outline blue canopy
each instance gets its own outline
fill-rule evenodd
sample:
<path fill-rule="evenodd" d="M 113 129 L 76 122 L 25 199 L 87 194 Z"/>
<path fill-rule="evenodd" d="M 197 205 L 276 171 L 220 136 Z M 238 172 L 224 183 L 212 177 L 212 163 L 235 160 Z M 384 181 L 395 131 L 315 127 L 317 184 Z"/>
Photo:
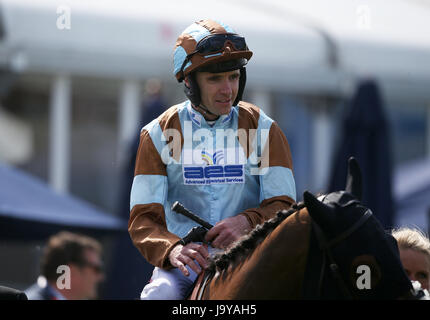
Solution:
<path fill-rule="evenodd" d="M 127 221 L 106 213 L 86 202 L 65 194 L 59 194 L 41 180 L 9 166 L 0 163 L 0 238 L 7 238 L 28 239 L 43 238 L 60 230 L 78 231 L 95 234 L 127 232 Z"/>

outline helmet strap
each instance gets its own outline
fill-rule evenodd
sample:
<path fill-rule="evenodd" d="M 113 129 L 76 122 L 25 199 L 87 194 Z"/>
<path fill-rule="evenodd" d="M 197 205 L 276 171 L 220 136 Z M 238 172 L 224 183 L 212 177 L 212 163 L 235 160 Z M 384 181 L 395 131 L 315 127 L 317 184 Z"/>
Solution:
<path fill-rule="evenodd" d="M 242 98 L 246 83 L 246 67 L 243 67 L 239 69 L 241 70 L 240 71 L 239 86 L 237 95 L 235 100 L 233 104 L 235 106 L 237 106 L 240 100 L 241 102 Z"/>
<path fill-rule="evenodd" d="M 216 116 L 218 119 L 219 115 L 215 114 L 210 111 L 202 104 L 199 105 L 195 107 L 198 107 L 196 108 L 202 109 L 204 114 L 206 115 L 208 114 L 214 116 Z"/>
<path fill-rule="evenodd" d="M 187 76 L 187 81 L 189 85 L 187 85 L 184 81 L 184 92 L 187 97 L 191 102 L 194 106 L 199 106 L 201 101 L 200 96 L 200 90 L 195 77 L 195 73 L 193 72 Z"/>

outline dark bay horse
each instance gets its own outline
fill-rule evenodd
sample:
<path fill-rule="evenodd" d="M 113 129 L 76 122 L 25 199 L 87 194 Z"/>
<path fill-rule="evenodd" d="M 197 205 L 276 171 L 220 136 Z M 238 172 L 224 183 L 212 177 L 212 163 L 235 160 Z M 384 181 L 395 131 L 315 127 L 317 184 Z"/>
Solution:
<path fill-rule="evenodd" d="M 396 241 L 389 233 L 385 232 L 370 210 L 360 203 L 361 191 L 361 174 L 357 162 L 351 157 L 349 165 L 346 189 L 317 198 L 308 192 L 304 192 L 304 203 L 295 204 L 289 211 L 280 211 L 277 216 L 258 226 L 248 235 L 239 240 L 232 248 L 215 258 L 205 274 L 205 286 L 199 291 L 198 298 L 205 299 L 369 299 L 407 299 L 417 297 L 410 281 L 402 267 Z"/>

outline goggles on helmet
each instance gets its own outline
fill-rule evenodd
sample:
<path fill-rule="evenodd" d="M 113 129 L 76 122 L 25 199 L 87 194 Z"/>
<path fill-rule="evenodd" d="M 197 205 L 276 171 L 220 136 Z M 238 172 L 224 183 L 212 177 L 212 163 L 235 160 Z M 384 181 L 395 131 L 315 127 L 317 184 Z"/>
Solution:
<path fill-rule="evenodd" d="M 234 51 L 244 51 L 249 50 L 245 41 L 245 38 L 240 36 L 236 34 L 212 34 L 202 39 L 197 43 L 195 51 L 187 55 L 181 67 L 180 71 L 182 75 L 182 80 L 184 77 L 184 69 L 187 64 L 195 54 L 205 55 L 204 58 L 209 58 L 214 56 L 218 53 L 221 54 L 227 42 L 229 42 L 232 44 Z"/>

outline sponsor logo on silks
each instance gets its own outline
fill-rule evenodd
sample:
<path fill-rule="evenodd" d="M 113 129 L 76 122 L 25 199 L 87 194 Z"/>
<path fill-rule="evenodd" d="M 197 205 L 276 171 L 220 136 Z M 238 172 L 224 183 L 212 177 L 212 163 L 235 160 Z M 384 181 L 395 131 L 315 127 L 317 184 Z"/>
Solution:
<path fill-rule="evenodd" d="M 222 184 L 243 184 L 245 179 L 244 170 L 244 164 L 236 163 L 232 162 L 232 163 L 225 164 L 224 151 L 222 150 L 218 150 L 213 153 L 203 149 L 201 152 L 201 157 L 202 163 L 193 165 L 183 165 L 183 179 L 185 185 L 199 185 Z"/>
<path fill-rule="evenodd" d="M 201 154 L 203 162 L 204 161 L 208 165 L 220 164 L 221 162 L 224 158 L 223 150 L 216 151 L 213 155 L 212 157 L 211 154 L 205 150 L 202 150 Z"/>
<path fill-rule="evenodd" d="M 191 116 L 192 122 L 193 122 L 200 127 L 201 125 L 201 116 L 194 112 L 191 112 Z"/>

